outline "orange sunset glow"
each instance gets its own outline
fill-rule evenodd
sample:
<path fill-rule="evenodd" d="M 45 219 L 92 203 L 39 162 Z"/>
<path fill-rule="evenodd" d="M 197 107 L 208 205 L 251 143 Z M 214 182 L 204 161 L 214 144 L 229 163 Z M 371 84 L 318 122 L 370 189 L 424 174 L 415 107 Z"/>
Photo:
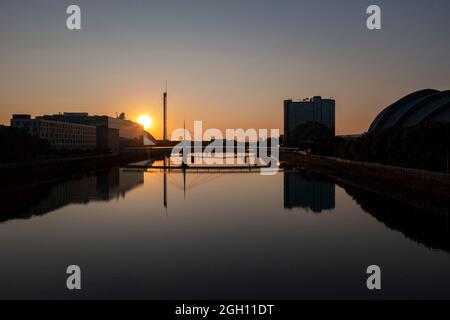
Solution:
<path fill-rule="evenodd" d="M 153 123 L 153 122 L 152 118 L 147 115 L 144 114 L 138 117 L 137 122 L 143 126 L 146 130 L 151 128 Z"/>

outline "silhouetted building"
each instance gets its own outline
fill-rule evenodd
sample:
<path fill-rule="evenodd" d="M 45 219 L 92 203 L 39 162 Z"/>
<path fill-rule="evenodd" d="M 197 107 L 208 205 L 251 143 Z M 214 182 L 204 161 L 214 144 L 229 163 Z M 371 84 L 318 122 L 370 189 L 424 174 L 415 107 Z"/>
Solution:
<path fill-rule="evenodd" d="M 298 125 L 310 122 L 316 122 L 324 125 L 331 131 L 334 136 L 335 132 L 335 100 L 329 99 L 323 99 L 319 96 L 314 96 L 316 97 L 305 99 L 300 101 L 286 100 L 284 102 L 284 142 L 289 142 L 291 139 L 291 135 Z"/>
<path fill-rule="evenodd" d="M 336 137 L 343 139 L 347 141 L 352 141 L 357 139 L 363 136 L 363 134 L 350 134 L 348 135 L 339 135 Z"/>
<path fill-rule="evenodd" d="M 11 120 L 11 125 L 12 127 L 26 130 L 30 135 L 36 136 L 44 140 L 48 141 L 51 146 L 56 149 L 81 150 L 92 150 L 97 148 L 97 130 L 95 126 L 77 123 L 63 122 L 40 118 L 32 119 L 30 115 L 19 115 L 15 114 Z"/>
<path fill-rule="evenodd" d="M 118 147 L 122 148 L 132 146 L 155 145 L 156 141 L 151 134 L 144 130 L 142 125 L 126 119 L 123 113 L 118 118 L 114 118 L 107 116 L 91 116 L 87 113 L 67 113 L 53 115 L 45 115 L 38 118 L 60 121 L 65 122 L 85 124 L 97 127 L 101 131 L 97 134 L 99 139 L 97 143 L 100 148 L 106 148 L 115 151 Z M 115 131 L 118 130 L 118 137 Z"/>
<path fill-rule="evenodd" d="M 432 89 L 425 89 L 410 94 L 402 98 L 386 108 L 377 116 L 369 128 L 368 132 L 372 132 L 376 130 L 385 129 L 397 126 L 404 127 L 419 125 L 429 121 L 446 122 L 450 122 L 450 90 L 444 91 L 439 91 Z"/>
<path fill-rule="evenodd" d="M 335 184 L 331 182 L 326 182 L 315 180 L 308 180 L 305 176 L 300 173 L 292 172 L 288 172 L 284 171 L 284 208 L 288 209 L 299 208 L 309 209 L 316 213 L 319 213 L 325 210 L 331 210 L 335 208 Z"/>
<path fill-rule="evenodd" d="M 97 145 L 98 149 L 103 150 L 108 150 L 112 152 L 119 152 L 120 148 L 120 139 L 119 130 L 117 129 L 109 128 L 106 126 L 97 126 Z"/>

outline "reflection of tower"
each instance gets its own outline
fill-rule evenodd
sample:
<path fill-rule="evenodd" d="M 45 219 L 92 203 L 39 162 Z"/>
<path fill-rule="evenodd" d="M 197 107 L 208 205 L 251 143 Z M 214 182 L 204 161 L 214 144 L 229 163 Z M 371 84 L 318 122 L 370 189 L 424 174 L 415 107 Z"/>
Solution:
<path fill-rule="evenodd" d="M 163 204 L 166 209 L 167 209 L 168 205 L 167 188 L 167 171 L 170 171 L 170 159 L 168 158 L 164 158 L 163 163 Z M 183 187 L 184 199 L 186 196 L 186 169 L 185 166 L 182 170 L 183 178 Z"/>
<path fill-rule="evenodd" d="M 303 174 L 296 172 L 284 172 L 284 208 L 288 209 L 297 208 L 303 208 L 310 209 L 317 214 L 325 210 L 330 210 L 335 208 L 335 184 L 331 182 L 320 181 L 315 178 L 311 179 L 306 178 Z"/>
<path fill-rule="evenodd" d="M 163 141 L 167 141 L 167 86 L 166 84 L 166 89 L 163 95 Z"/>
<path fill-rule="evenodd" d="M 183 170 L 183 188 L 184 198 L 186 198 L 186 168 L 184 165 Z"/>
<path fill-rule="evenodd" d="M 166 166 L 167 160 L 166 156 L 164 159 L 164 184 L 163 189 L 164 187 L 163 194 L 164 199 L 163 201 L 164 207 L 167 208 L 167 168 Z"/>

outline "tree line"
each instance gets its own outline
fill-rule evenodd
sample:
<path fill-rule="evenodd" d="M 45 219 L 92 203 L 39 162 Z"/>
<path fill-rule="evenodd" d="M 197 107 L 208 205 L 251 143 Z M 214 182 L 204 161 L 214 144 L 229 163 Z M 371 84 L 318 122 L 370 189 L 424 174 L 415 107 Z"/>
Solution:
<path fill-rule="evenodd" d="M 375 163 L 442 172 L 448 172 L 450 158 L 450 123 L 430 122 L 410 127 L 397 127 L 366 133 L 357 138 L 334 137 L 324 125 L 317 123 L 308 123 L 299 125 L 293 132 L 293 137 L 288 145 L 295 146 L 315 154 L 336 157 L 350 160 Z"/>

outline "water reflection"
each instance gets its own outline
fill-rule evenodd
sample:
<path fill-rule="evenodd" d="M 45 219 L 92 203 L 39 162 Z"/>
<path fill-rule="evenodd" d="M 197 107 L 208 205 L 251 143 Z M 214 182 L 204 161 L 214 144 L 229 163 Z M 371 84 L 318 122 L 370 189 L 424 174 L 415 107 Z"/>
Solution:
<path fill-rule="evenodd" d="M 116 167 L 111 169 L 106 170 L 84 175 L 73 179 L 54 183 L 42 183 L 14 188 L 0 192 L 0 197 L 2 204 L 3 212 L 0 216 L 0 222 L 4 222 L 11 219 L 26 219 L 34 216 L 46 214 L 71 204 L 87 204 L 92 201 L 109 201 L 115 199 L 125 198 L 126 193 L 139 186 L 144 184 L 144 173 L 140 171 L 125 169 Z"/>
<path fill-rule="evenodd" d="M 391 199 L 348 185 L 343 185 L 345 190 L 361 207 L 364 210 L 391 229 L 399 231 L 409 238 L 432 249 L 439 249 L 450 253 L 450 225 L 448 212 L 436 213 L 412 206 L 399 200 Z"/>
<path fill-rule="evenodd" d="M 128 192 L 144 184 L 144 171 L 135 169 L 113 168 L 64 181 L 53 183 L 42 183 L 0 192 L 0 197 L 3 209 L 0 218 L 0 222 L 16 219 L 27 219 L 35 216 L 44 215 L 71 204 L 87 204 L 93 201 L 107 201 L 123 199 Z M 439 249 L 450 252 L 450 230 L 448 213 L 437 214 L 401 201 L 387 198 L 351 185 L 347 183 L 339 183 L 344 189 L 358 204 L 361 208 L 391 229 L 400 231 L 407 237 L 432 249 Z M 283 174 L 283 208 L 289 210 L 295 209 L 311 211 L 317 213 L 334 210 L 336 206 L 336 186 L 334 181 L 309 171 L 293 171 L 285 170 Z M 182 179 L 175 187 L 183 191 L 184 197 L 191 187 L 208 182 L 213 177 L 225 174 L 211 174 L 207 172 L 201 173 L 197 172 L 188 174 L 184 171 L 178 176 Z M 163 196 L 162 203 L 163 207 L 168 208 L 168 184 L 170 172 L 164 169 L 162 182 Z M 159 172 L 150 172 L 146 174 L 159 174 Z"/>
<path fill-rule="evenodd" d="M 65 289 L 65 268 L 74 262 L 86 269 L 85 288 L 78 297 L 87 298 L 185 299 L 227 299 L 374 298 L 364 285 L 366 280 L 365 268 L 372 263 L 380 264 L 386 272 L 382 281 L 387 284 L 379 298 L 398 298 L 449 297 L 450 276 L 449 233 L 447 215 L 435 215 L 425 209 L 416 209 L 412 206 L 341 182 L 324 178 L 306 171 L 288 171 L 272 176 L 263 176 L 256 172 L 225 171 L 220 173 L 203 170 L 144 171 L 116 168 L 57 183 L 45 183 L 16 190 L 0 192 L 2 207 L 0 215 L 2 221 L 10 221 L 0 225 L 0 249 L 2 261 L 0 268 L 0 298 L 73 298 L 73 293 Z M 295 208 L 295 212 L 330 212 L 334 214 L 284 214 Z M 57 209 L 58 213 L 22 221 L 12 219 L 36 217 Z M 88 205 L 67 206 L 75 203 Z"/>
<path fill-rule="evenodd" d="M 335 185 L 333 181 L 328 181 L 316 175 L 306 172 L 302 172 L 284 171 L 284 208 L 286 209 L 301 208 L 311 210 L 315 213 L 320 213 L 325 210 L 331 210 L 335 209 Z"/>
<path fill-rule="evenodd" d="M 437 249 L 450 252 L 450 234 L 449 209 L 443 210 L 437 210 L 435 206 L 426 206 L 423 202 L 415 201 L 405 202 L 405 195 L 396 198 L 394 193 L 390 198 L 376 193 L 376 189 L 371 185 L 371 192 L 344 182 L 340 184 L 347 194 L 352 197 L 363 210 L 391 229 L 399 231 L 409 238 L 432 249 Z M 335 182 L 312 172 L 303 170 L 304 171 L 284 171 L 284 209 L 290 209 L 297 208 L 309 210 L 315 213 L 320 213 L 326 210 L 335 210 Z M 415 202 L 420 203 L 420 207 L 414 206 Z M 378 192 L 384 194 L 383 189 Z"/>

